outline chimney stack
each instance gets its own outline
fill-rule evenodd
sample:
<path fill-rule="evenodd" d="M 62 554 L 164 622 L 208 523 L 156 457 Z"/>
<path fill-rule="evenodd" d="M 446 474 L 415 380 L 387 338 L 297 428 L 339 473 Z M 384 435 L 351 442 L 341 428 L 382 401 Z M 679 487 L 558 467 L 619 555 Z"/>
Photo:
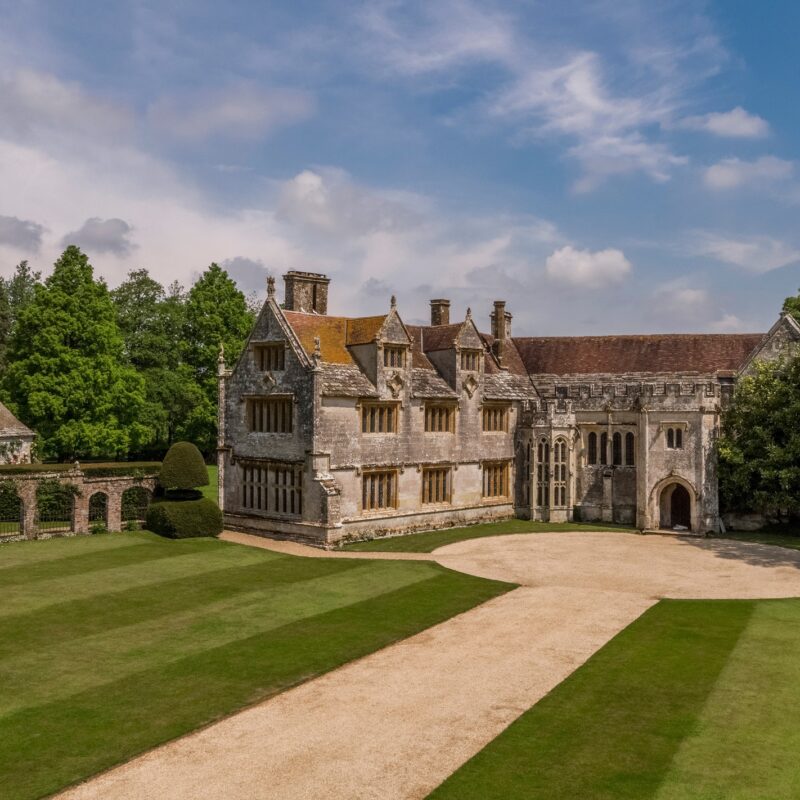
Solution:
<path fill-rule="evenodd" d="M 492 335 L 495 339 L 493 347 L 493 350 L 501 366 L 505 369 L 504 360 L 507 339 L 510 338 L 510 331 L 512 315 L 505 310 L 505 301 L 496 300 L 494 303 L 494 310 L 491 315 L 491 323 Z"/>
<path fill-rule="evenodd" d="M 505 310 L 505 301 L 496 300 L 494 303 L 494 310 L 491 315 L 491 324 L 492 336 L 499 341 L 504 341 L 511 336 L 511 323 L 512 315 Z"/>
<path fill-rule="evenodd" d="M 433 299 L 430 301 L 431 311 L 431 326 L 448 325 L 450 321 L 450 300 L 446 299 Z"/>
<path fill-rule="evenodd" d="M 323 315 L 327 314 L 328 286 L 330 282 L 329 278 L 323 274 L 293 270 L 284 274 L 285 288 L 285 309 L 291 311 L 298 311 Z"/>

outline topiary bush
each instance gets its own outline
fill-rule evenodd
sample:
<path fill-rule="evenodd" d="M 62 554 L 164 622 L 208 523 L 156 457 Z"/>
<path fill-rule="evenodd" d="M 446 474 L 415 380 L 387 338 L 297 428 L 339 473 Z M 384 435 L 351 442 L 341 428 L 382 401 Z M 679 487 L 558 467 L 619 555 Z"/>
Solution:
<path fill-rule="evenodd" d="M 146 528 L 165 537 L 176 539 L 195 537 L 213 537 L 221 533 L 223 526 L 222 513 L 214 501 L 204 498 L 197 500 L 171 501 L 167 500 L 152 504 L 147 512 Z"/>
<path fill-rule="evenodd" d="M 200 452 L 196 446 L 189 442 L 177 442 L 170 447 L 162 463 L 159 475 L 159 481 L 162 487 L 167 490 L 189 490 L 208 485 L 209 481 L 208 469 Z"/>

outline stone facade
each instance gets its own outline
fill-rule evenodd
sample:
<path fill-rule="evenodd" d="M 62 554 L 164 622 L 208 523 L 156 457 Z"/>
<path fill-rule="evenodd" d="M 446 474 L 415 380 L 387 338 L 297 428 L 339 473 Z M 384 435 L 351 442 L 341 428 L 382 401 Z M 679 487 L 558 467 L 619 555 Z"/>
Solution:
<path fill-rule="evenodd" d="M 721 410 L 738 377 L 760 359 L 773 358 L 800 342 L 800 326 L 786 315 L 766 334 L 575 337 L 511 337 L 511 315 L 501 300 L 494 303 L 490 334 L 480 332 L 468 310 L 464 321 L 451 324 L 449 300 L 432 300 L 430 326 L 405 325 L 393 300 L 387 314 L 357 318 L 327 316 L 328 278 L 317 273 L 287 273 L 284 307 L 279 306 L 271 278 L 267 298 L 242 355 L 230 371 L 219 358 L 219 499 L 228 527 L 295 538 L 326 546 L 345 540 L 513 517 L 558 521 L 584 520 L 629 523 L 644 529 L 679 527 L 703 533 L 719 526 L 714 450 Z"/>

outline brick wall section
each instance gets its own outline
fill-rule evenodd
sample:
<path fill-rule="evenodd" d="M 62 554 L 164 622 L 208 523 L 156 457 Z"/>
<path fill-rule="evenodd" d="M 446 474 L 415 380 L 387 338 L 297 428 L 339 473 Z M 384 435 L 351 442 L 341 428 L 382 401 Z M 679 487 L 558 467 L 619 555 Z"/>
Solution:
<path fill-rule="evenodd" d="M 122 531 L 122 495 L 129 488 L 142 487 L 153 493 L 156 487 L 157 479 L 151 476 L 140 478 L 128 476 L 118 476 L 99 478 L 87 477 L 79 468 L 68 472 L 44 472 L 20 475 L 10 475 L 1 479 L 14 484 L 21 501 L 21 522 L 19 534 L 0 534 L 0 541 L 11 541 L 29 539 L 48 538 L 53 534 L 37 529 L 37 503 L 36 496 L 37 488 L 43 480 L 56 480 L 60 483 L 76 487 L 79 493 L 74 497 L 71 529 L 66 532 L 60 532 L 55 535 L 90 534 L 89 505 L 91 496 L 99 492 L 107 495 L 107 530 L 114 532 Z"/>

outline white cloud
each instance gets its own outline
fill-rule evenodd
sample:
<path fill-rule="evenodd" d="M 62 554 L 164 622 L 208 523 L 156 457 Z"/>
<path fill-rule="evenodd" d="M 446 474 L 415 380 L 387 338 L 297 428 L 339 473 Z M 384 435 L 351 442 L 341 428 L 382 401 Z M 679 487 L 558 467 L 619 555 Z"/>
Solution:
<path fill-rule="evenodd" d="M 693 313 L 709 304 L 709 295 L 707 290 L 693 285 L 685 278 L 678 278 L 660 285 L 654 290 L 654 297 L 658 310 L 666 308 L 670 313 L 678 311 Z"/>
<path fill-rule="evenodd" d="M 740 105 L 727 112 L 714 112 L 698 116 L 688 117 L 681 121 L 680 126 L 688 129 L 704 131 L 720 137 L 739 138 L 761 138 L 767 136 L 769 132 L 769 124 L 762 117 L 748 113 Z"/>
<path fill-rule="evenodd" d="M 599 251 L 580 250 L 568 245 L 553 252 L 546 260 L 545 267 L 547 275 L 554 280 L 583 288 L 597 288 L 620 282 L 632 272 L 632 265 L 619 249 L 607 249 Z"/>
<path fill-rule="evenodd" d="M 198 92 L 181 96 L 164 96 L 155 101 L 148 109 L 148 119 L 155 128 L 177 139 L 188 141 L 199 141 L 218 136 L 238 140 L 258 139 L 276 129 L 304 121 L 313 115 L 315 105 L 312 96 L 307 92 L 291 89 L 264 89 L 248 84 L 242 84 L 224 89 Z"/>
<path fill-rule="evenodd" d="M 707 187 L 714 190 L 724 190 L 737 188 L 742 186 L 758 184 L 765 185 L 789 179 L 794 175 L 794 163 L 771 156 L 763 156 L 753 161 L 743 161 L 737 158 L 731 158 L 725 159 L 707 168 L 704 173 L 703 180 Z"/>
<path fill-rule="evenodd" d="M 741 267 L 753 273 L 764 273 L 800 261 L 800 250 L 785 242 L 768 236 L 729 237 L 707 232 L 700 232 L 696 235 L 695 250 L 697 254 L 711 257 L 721 262 Z"/>
<path fill-rule="evenodd" d="M 733 333 L 746 331 L 748 327 L 742 319 L 734 314 L 727 313 L 718 319 L 709 324 L 709 328 L 712 332 L 719 333 Z"/>
<path fill-rule="evenodd" d="M 579 27 L 608 27 L 624 43 L 610 60 L 589 47 L 575 46 L 581 37 L 578 30 L 564 42 L 565 30 L 547 31 L 547 14 L 538 28 L 523 23 L 505 6 L 501 12 L 486 4 L 450 1 L 419 6 L 393 3 L 372 4 L 361 19 L 368 32 L 367 56 L 402 79 L 426 80 L 434 85 L 461 84 L 466 80 L 481 86 L 481 98 L 469 111 L 454 112 L 459 124 L 474 125 L 469 112 L 514 130 L 514 139 L 565 139 L 565 153 L 578 161 L 584 173 L 574 187 L 579 191 L 588 191 L 613 175 L 641 172 L 660 183 L 669 179 L 674 169 L 688 161 L 660 137 L 660 131 L 670 128 L 695 85 L 714 72 L 726 55 L 701 15 L 681 15 L 680 27 L 659 10 L 637 5 L 628 13 L 616 3 L 612 8 L 601 4 L 585 9 Z"/>
<path fill-rule="evenodd" d="M 333 168 L 306 169 L 284 183 L 280 188 L 277 212 L 279 218 L 310 230 L 337 236 L 361 236 L 372 233 L 408 229 L 423 223 L 420 207 L 428 202 L 416 194 L 372 190 L 354 183 L 345 171 Z"/>
<path fill-rule="evenodd" d="M 44 226 L 29 220 L 23 220 L 16 217 L 0 215 L 0 243 L 23 251 L 36 252 L 41 245 Z"/>
<path fill-rule="evenodd" d="M 61 80 L 50 74 L 26 69 L 0 74 L 0 135 L 38 139 L 43 134 L 56 134 L 62 137 L 77 134 L 89 135 L 92 139 L 124 137 L 133 124 L 133 118 L 129 110 L 121 106 L 90 95 L 78 84 Z"/>

